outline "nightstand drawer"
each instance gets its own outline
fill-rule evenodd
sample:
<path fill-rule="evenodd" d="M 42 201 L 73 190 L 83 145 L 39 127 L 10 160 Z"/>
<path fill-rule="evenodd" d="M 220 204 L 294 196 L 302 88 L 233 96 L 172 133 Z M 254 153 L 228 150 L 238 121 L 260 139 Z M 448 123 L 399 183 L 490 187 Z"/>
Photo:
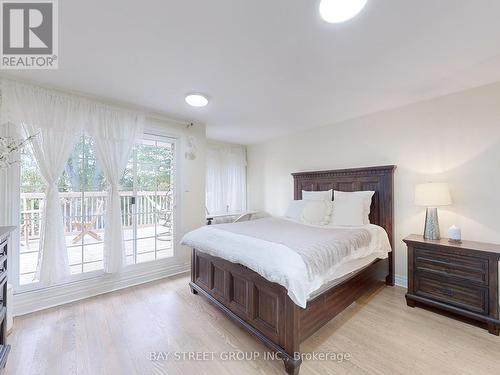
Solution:
<path fill-rule="evenodd" d="M 445 279 L 425 277 L 426 276 L 417 276 L 415 279 L 415 294 L 424 297 L 456 306 L 463 309 L 482 314 L 488 314 L 488 289 L 479 287 L 457 285 L 449 282 Z"/>
<path fill-rule="evenodd" d="M 0 244 L 0 255 L 6 255 L 7 251 L 7 244 L 8 242 L 9 241 L 5 240 L 1 243 Z"/>
<path fill-rule="evenodd" d="M 478 284 L 488 286 L 488 271 L 489 263 L 488 259 L 444 252 L 437 252 L 432 249 L 427 249 L 415 247 L 414 251 L 415 263 L 415 270 L 418 272 L 426 272 L 440 276 L 456 278 Z"/>
<path fill-rule="evenodd" d="M 0 309 L 4 306 L 6 306 L 6 295 L 4 294 L 5 288 L 6 287 L 4 287 L 7 282 L 7 277 L 5 277 L 6 275 L 2 276 L 0 276 Z"/>

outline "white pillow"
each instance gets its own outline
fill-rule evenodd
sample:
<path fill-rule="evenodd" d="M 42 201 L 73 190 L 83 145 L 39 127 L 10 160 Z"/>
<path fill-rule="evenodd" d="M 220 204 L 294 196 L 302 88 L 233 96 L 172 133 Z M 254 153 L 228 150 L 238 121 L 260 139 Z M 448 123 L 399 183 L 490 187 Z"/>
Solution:
<path fill-rule="evenodd" d="M 308 191 L 302 190 L 302 199 L 305 200 L 310 200 L 331 201 L 332 199 L 332 189 L 331 189 L 327 191 Z"/>
<path fill-rule="evenodd" d="M 290 202 L 287 209 L 285 213 L 285 217 L 289 218 L 296 221 L 301 221 L 302 219 L 302 214 L 305 203 L 305 201 L 301 200 L 295 200 Z"/>
<path fill-rule="evenodd" d="M 334 190 L 334 201 L 339 200 L 345 199 L 349 199 L 353 200 L 358 199 L 362 200 L 363 204 L 363 224 L 369 224 L 370 222 L 369 217 L 370 213 L 370 209 L 372 201 L 372 198 L 375 192 L 373 191 L 364 191 L 346 192 Z M 335 202 L 334 205 L 335 208 Z"/>
<path fill-rule="evenodd" d="M 325 225 L 329 223 L 331 219 L 332 209 L 333 205 L 331 201 L 315 200 L 305 201 L 302 212 L 302 222 L 313 225 Z"/>
<path fill-rule="evenodd" d="M 331 221 L 331 225 L 342 226 L 360 226 L 364 225 L 364 210 L 363 201 L 359 199 L 345 198 L 347 199 L 341 199 L 333 202 L 333 213 Z"/>

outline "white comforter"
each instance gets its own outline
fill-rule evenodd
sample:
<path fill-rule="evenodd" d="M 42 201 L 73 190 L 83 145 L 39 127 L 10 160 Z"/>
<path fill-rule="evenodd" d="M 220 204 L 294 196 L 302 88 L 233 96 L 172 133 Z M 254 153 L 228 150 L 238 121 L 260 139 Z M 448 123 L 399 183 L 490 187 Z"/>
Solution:
<path fill-rule="evenodd" d="M 285 240 L 273 242 L 263 239 L 270 237 L 256 230 L 250 234 L 240 234 L 224 229 L 224 225 L 215 225 L 202 227 L 186 234 L 180 243 L 197 249 L 208 254 L 222 258 L 232 262 L 241 264 L 251 269 L 270 281 L 278 283 L 286 288 L 291 299 L 298 305 L 305 308 L 310 295 L 323 285 L 341 276 L 336 271 L 340 266 L 349 261 L 375 255 L 383 260 L 391 250 L 387 234 L 384 229 L 375 225 L 370 224 L 357 228 L 367 230 L 370 234 L 369 245 L 360 247 L 354 246 L 347 253 L 343 251 L 340 257 L 341 248 L 333 241 L 328 248 L 334 261 L 325 269 L 320 272 L 310 272 L 311 266 L 305 263 L 305 257 L 291 248 L 284 245 Z M 305 242 L 309 241 L 312 249 L 317 241 L 312 235 L 310 239 L 304 239 Z M 331 227 L 334 233 L 343 227 Z M 281 218 L 284 228 L 289 221 Z M 276 218 L 258 220 L 272 220 L 276 222 Z M 295 222 L 289 224 L 296 226 Z"/>

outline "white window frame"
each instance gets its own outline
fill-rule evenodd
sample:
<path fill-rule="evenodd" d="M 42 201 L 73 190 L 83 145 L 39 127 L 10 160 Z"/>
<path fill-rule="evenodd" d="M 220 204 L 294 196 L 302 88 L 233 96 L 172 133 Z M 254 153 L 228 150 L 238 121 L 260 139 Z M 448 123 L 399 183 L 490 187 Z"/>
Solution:
<path fill-rule="evenodd" d="M 23 285 L 19 284 L 20 236 L 19 226 L 20 220 L 20 165 L 17 164 L 7 171 L 7 194 L 12 197 L 8 206 L 10 210 L 7 215 L 7 219 L 18 228 L 11 237 L 11 252 L 9 258 L 9 281 L 12 285 L 14 294 L 18 294 L 81 282 L 91 282 L 97 279 L 119 279 L 123 275 L 107 274 L 103 270 L 99 270 L 71 275 L 63 282 L 56 285 L 45 285 L 41 282 L 37 282 Z M 174 177 L 174 191 L 173 238 L 172 244 L 173 250 L 173 256 L 166 258 L 134 264 L 125 265 L 122 273 L 138 273 L 142 272 L 146 273 L 152 268 L 176 266 L 179 262 L 179 246 L 177 246 L 177 234 L 180 228 L 181 197 L 180 193 L 181 179 L 179 173 L 182 160 L 180 146 L 180 138 L 178 134 L 173 134 L 164 128 L 153 126 L 144 130 L 141 139 L 147 139 L 146 137 L 168 138 L 169 142 L 173 143 L 175 148 Z"/>
<path fill-rule="evenodd" d="M 144 140 L 156 141 L 174 144 L 174 164 L 173 169 L 174 183 L 172 187 L 174 200 L 172 222 L 173 226 L 172 239 L 172 257 L 158 259 L 137 263 L 137 251 L 136 244 L 134 244 L 135 253 L 134 256 L 134 263 L 126 265 L 123 269 L 127 270 L 143 264 L 156 263 L 176 257 L 176 252 L 177 248 L 176 243 L 179 219 L 178 204 L 180 198 L 178 186 L 179 181 L 178 170 L 178 163 L 180 154 L 178 138 L 172 136 L 145 131 L 141 139 Z M 134 183 L 133 193 L 138 194 Z M 134 241 L 137 241 L 137 230 L 134 236 Z"/>

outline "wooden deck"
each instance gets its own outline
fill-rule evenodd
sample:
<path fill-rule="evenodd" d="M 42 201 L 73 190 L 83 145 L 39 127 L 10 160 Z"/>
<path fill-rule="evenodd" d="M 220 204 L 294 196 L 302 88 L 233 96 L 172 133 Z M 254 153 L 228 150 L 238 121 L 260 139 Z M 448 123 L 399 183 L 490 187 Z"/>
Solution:
<path fill-rule="evenodd" d="M 85 236 L 83 241 L 85 245 L 83 257 L 82 256 L 82 242 L 75 244 L 72 242 L 78 234 L 74 233 L 65 235 L 71 274 L 82 273 L 82 258 L 84 262 L 83 269 L 86 272 L 102 269 L 103 249 L 103 242 L 95 239 L 90 236 Z M 25 242 L 21 240 L 20 253 L 20 285 L 26 284 L 32 281 L 35 273 L 38 259 L 39 239 L 35 238 L 29 240 L 28 247 Z M 137 230 L 138 241 L 137 248 L 138 251 L 137 258 L 138 263 L 154 260 L 155 241 L 156 242 L 154 225 L 139 227 Z M 162 250 L 158 252 L 158 256 L 162 258 L 173 256 L 172 241 L 171 243 L 172 235 L 164 237 L 158 244 Z M 131 241 L 126 241 L 133 238 L 132 228 L 124 228 L 124 237 L 128 263 L 132 263 L 133 245 Z M 104 230 L 95 230 L 103 238 L 104 234 Z"/>

